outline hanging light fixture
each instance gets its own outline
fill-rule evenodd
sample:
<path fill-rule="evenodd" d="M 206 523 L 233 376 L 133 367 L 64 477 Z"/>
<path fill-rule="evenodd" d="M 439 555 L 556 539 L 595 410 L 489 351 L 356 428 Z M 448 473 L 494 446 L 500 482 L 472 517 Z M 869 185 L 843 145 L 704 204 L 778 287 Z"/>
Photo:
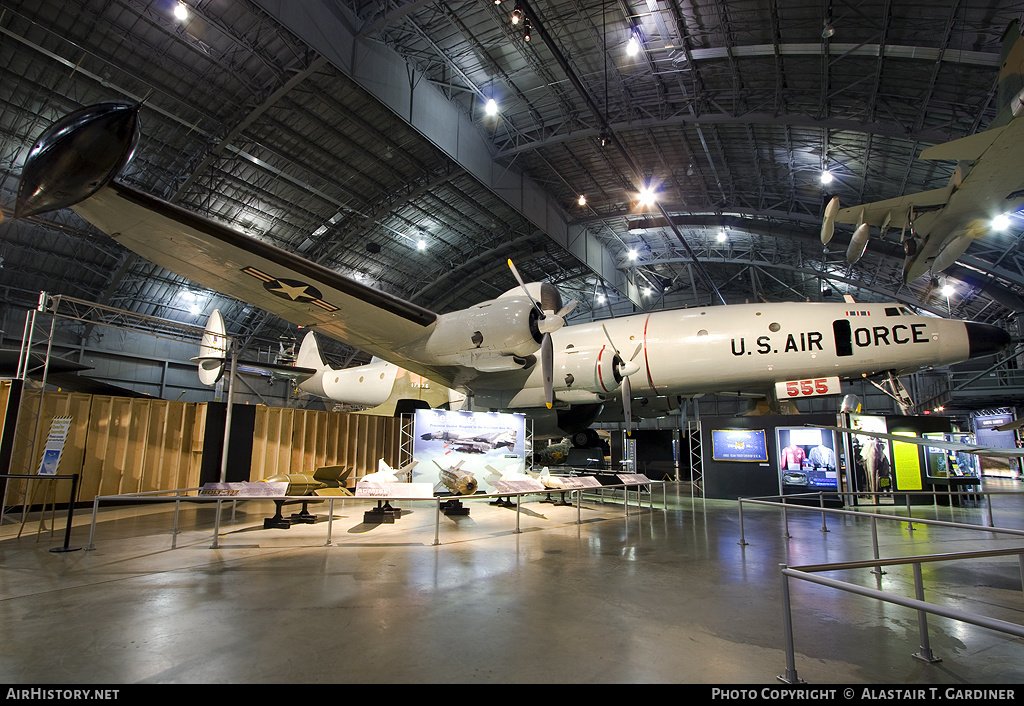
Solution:
<path fill-rule="evenodd" d="M 491 98 L 486 101 L 485 108 L 485 112 L 488 116 L 492 116 L 496 115 L 498 111 L 498 107 L 495 99 Z"/>
<path fill-rule="evenodd" d="M 640 44 L 635 33 L 631 34 L 631 35 L 626 48 L 627 55 L 634 56 L 638 54 L 640 50 Z"/>
<path fill-rule="evenodd" d="M 531 33 L 532 27 L 529 19 L 525 19 L 523 25 L 524 23 L 524 40 L 529 42 L 531 38 Z"/>
<path fill-rule="evenodd" d="M 511 23 L 514 25 L 518 25 L 522 18 L 522 13 L 521 9 L 517 5 L 514 9 L 511 16 Z"/>

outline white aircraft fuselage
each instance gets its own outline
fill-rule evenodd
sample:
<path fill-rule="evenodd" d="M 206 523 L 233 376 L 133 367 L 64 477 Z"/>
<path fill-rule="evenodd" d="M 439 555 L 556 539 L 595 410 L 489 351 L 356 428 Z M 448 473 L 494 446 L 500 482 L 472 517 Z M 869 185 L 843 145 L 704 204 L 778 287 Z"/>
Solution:
<path fill-rule="evenodd" d="M 308 380 L 312 390 L 346 402 L 346 387 L 359 388 L 360 401 L 373 404 L 394 391 L 402 369 L 469 396 L 472 410 L 518 410 L 535 417 L 534 436 L 567 433 L 587 427 L 605 403 L 629 387 L 628 399 L 724 392 L 771 393 L 776 383 L 796 381 L 798 390 L 827 378 L 843 379 L 945 365 L 996 352 L 1009 344 L 1009 334 L 995 326 L 916 315 L 896 304 L 810 303 L 747 304 L 651 312 L 598 322 L 562 325 L 566 308 L 552 284 L 531 283 L 461 311 L 438 314 L 342 276 L 336 272 L 148 195 L 115 179 L 138 138 L 139 105 L 105 104 L 76 111 L 44 132 L 24 167 L 16 211 L 18 218 L 68 206 L 121 243 L 155 263 L 201 285 L 254 304 L 296 324 L 346 342 L 388 362 L 339 373 L 323 365 L 318 353 L 300 354 L 298 364 L 318 371 Z"/>

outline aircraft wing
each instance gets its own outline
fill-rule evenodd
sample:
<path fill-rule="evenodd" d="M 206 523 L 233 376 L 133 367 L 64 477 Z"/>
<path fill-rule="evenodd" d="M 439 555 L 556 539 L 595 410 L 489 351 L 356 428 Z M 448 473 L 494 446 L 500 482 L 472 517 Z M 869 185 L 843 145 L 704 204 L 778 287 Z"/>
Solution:
<path fill-rule="evenodd" d="M 1024 416 L 1002 425 L 992 427 L 993 430 L 998 431 L 1008 431 L 1015 430 L 1024 426 Z"/>
<path fill-rule="evenodd" d="M 918 158 L 926 160 L 943 160 L 976 161 L 988 150 L 1003 131 L 1003 127 L 993 128 L 961 138 L 929 147 L 922 151 Z"/>
<path fill-rule="evenodd" d="M 907 213 L 911 205 L 917 213 L 940 208 L 947 203 L 953 191 L 952 187 L 939 188 L 861 205 L 853 206 L 840 209 L 835 218 L 835 222 L 856 225 L 865 222 L 872 226 L 881 227 L 889 217 L 890 219 L 889 227 L 902 228 Z"/>
<path fill-rule="evenodd" d="M 1024 449 L 1017 449 L 977 446 L 960 442 L 932 439 L 920 437 L 861 430 L 843 427 L 822 425 L 808 425 L 833 431 L 917 444 L 916 445 L 987 456 L 1016 457 L 1024 457 Z"/>
<path fill-rule="evenodd" d="M 125 246 L 158 265 L 179 274 L 203 286 L 255 305 L 300 326 L 310 328 L 453 388 L 463 368 L 456 366 L 428 366 L 397 353 L 401 346 L 428 334 L 439 317 L 433 312 L 357 282 L 282 249 L 246 235 L 114 180 L 89 198 L 73 206 L 74 211 Z"/>

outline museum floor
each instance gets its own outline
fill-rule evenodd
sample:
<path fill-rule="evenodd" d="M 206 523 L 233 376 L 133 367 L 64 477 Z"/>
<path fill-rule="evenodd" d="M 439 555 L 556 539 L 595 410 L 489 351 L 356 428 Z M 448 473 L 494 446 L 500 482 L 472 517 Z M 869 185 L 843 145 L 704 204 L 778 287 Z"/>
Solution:
<path fill-rule="evenodd" d="M 679 683 L 776 685 L 786 670 L 780 566 L 871 558 L 871 521 L 864 516 L 830 516 L 824 533 L 820 512 L 788 511 L 788 540 L 781 510 L 745 504 L 742 533 L 737 502 L 691 500 L 687 486 L 667 485 L 665 510 L 660 490 L 639 509 L 612 498 L 588 500 L 578 509 L 530 501 L 517 510 L 474 502 L 469 517 L 441 518 L 435 546 L 435 512 L 431 503 L 401 503 L 407 512 L 394 524 L 364 524 L 362 500 L 335 504 L 329 539 L 327 522 L 281 530 L 262 529 L 273 505 L 254 501 L 224 506 L 217 545 L 212 548 L 214 506 L 185 505 L 172 549 L 172 505 L 102 508 L 89 551 L 91 511 L 77 510 L 69 553 L 48 551 L 63 544 L 63 517 L 58 515 L 55 532 L 37 533 L 39 519 L 7 516 L 0 530 L 0 684 L 266 683 Z M 811 684 L 987 684 L 1024 682 L 1024 645 L 1020 639 L 938 616 L 928 616 L 930 647 L 939 663 L 914 659 L 920 645 L 917 613 L 907 608 L 794 580 L 791 585 L 796 675 Z M 1024 608 L 1018 559 L 1014 557 L 925 565 L 925 599 L 1022 625 Z M 1024 537 L 921 524 L 877 521 L 881 557 L 1024 546 Z M 880 577 L 863 568 L 839 578 L 913 597 L 911 567 L 897 565 Z M 985 524 L 989 510 L 980 507 L 913 506 L 916 518 Z M 1024 528 L 1024 496 L 1010 493 L 993 498 L 992 513 L 996 527 Z M 987 491 L 1020 491 L 1019 481 L 986 478 Z M 889 507 L 876 511 L 897 514 L 906 509 Z"/>

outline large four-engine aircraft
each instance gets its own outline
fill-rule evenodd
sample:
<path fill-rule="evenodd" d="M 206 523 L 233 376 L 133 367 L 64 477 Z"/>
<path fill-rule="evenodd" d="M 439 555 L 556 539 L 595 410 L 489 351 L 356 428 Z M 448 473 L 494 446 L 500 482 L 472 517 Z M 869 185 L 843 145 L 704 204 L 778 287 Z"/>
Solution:
<path fill-rule="evenodd" d="M 536 439 L 565 435 L 588 428 L 608 400 L 622 399 L 627 426 L 633 398 L 661 398 L 731 391 L 770 391 L 783 400 L 818 394 L 839 394 L 839 379 L 899 373 L 995 353 L 1009 343 L 1008 333 L 992 325 L 920 316 L 896 304 L 807 303 L 748 304 L 643 313 L 601 322 L 563 325 L 568 310 L 555 287 L 547 283 L 524 284 L 510 262 L 520 286 L 469 309 L 440 314 L 351 280 L 329 269 L 142 192 L 115 178 L 132 155 L 140 133 L 139 104 L 105 103 L 78 110 L 44 131 L 24 165 L 16 208 L 18 218 L 69 207 L 116 240 L 156 264 L 204 286 L 265 309 L 293 323 L 344 342 L 442 386 L 466 394 L 470 410 L 514 410 L 532 416 Z M 325 394 L 335 372 L 325 368 L 318 379 Z M 302 355 L 298 363 L 318 367 Z"/>
<path fill-rule="evenodd" d="M 899 228 L 905 253 L 903 280 L 908 283 L 929 272 L 937 274 L 955 262 L 973 241 L 989 233 L 996 218 L 1014 212 L 1024 204 L 1024 81 L 1024 40 L 1016 19 L 1004 33 L 997 93 L 998 114 L 989 128 L 973 135 L 929 147 L 921 152 L 920 159 L 957 161 L 957 166 L 946 187 L 841 209 L 837 196 L 826 207 L 821 232 L 822 244 L 828 244 L 834 233 L 834 223 L 857 225 L 847 251 L 847 259 L 852 265 L 862 257 L 868 244 L 871 226 L 880 229 L 883 236 L 888 228 Z"/>

